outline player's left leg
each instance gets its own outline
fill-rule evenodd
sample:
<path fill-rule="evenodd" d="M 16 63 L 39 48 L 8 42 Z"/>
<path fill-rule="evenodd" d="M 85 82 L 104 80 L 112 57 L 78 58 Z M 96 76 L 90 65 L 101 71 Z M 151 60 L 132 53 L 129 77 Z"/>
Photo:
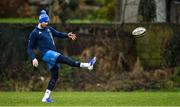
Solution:
<path fill-rule="evenodd" d="M 50 70 L 51 74 L 51 78 L 48 84 L 48 86 L 45 92 L 44 96 L 42 100 L 42 102 L 53 102 L 53 101 L 50 97 L 50 95 L 55 86 L 56 82 L 57 81 L 59 72 L 58 71 L 59 67 L 56 65 L 51 69 Z"/>

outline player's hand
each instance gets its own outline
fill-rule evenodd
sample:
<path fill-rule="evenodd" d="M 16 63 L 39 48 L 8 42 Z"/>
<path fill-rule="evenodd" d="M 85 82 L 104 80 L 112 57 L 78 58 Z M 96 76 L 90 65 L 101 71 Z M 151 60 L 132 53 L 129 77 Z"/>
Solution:
<path fill-rule="evenodd" d="M 33 59 L 32 63 L 34 67 L 38 67 L 38 61 L 35 57 L 35 59 Z"/>
<path fill-rule="evenodd" d="M 75 34 L 71 32 L 69 34 L 68 32 L 68 37 L 73 40 L 76 40 L 77 37 L 76 34 Z"/>

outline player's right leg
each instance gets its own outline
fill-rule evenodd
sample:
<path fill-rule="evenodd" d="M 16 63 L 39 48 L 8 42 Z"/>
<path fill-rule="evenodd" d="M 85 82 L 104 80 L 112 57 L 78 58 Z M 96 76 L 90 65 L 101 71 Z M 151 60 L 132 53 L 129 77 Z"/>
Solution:
<path fill-rule="evenodd" d="M 89 64 L 91 65 L 87 68 L 90 70 L 92 70 L 94 66 L 94 65 L 96 62 L 96 57 L 94 57 L 88 61 L 88 65 Z"/>
<path fill-rule="evenodd" d="M 67 64 L 73 67 L 77 67 L 88 68 L 90 70 L 92 70 L 94 65 L 96 61 L 96 57 L 92 58 L 88 63 L 82 63 L 78 61 L 76 61 L 59 53 L 51 50 L 50 50 L 46 52 L 42 59 L 51 65 L 56 65 L 58 63 L 62 63 Z M 48 67 L 51 69 L 52 66 Z"/>
<path fill-rule="evenodd" d="M 62 63 L 67 64 L 73 67 L 77 67 L 88 68 L 90 70 L 92 70 L 94 65 L 96 61 L 96 57 L 95 57 L 88 61 L 88 63 L 81 63 L 83 62 L 76 61 L 70 58 L 63 55 L 59 55 L 59 56 L 56 61 L 56 63 Z"/>

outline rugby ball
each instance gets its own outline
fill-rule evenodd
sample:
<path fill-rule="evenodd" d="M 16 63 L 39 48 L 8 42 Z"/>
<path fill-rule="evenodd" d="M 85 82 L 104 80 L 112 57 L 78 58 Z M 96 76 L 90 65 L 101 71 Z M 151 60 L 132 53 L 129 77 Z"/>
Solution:
<path fill-rule="evenodd" d="M 132 35 L 135 35 L 136 36 L 144 34 L 146 31 L 147 30 L 143 27 L 138 27 L 136 28 L 132 31 Z"/>

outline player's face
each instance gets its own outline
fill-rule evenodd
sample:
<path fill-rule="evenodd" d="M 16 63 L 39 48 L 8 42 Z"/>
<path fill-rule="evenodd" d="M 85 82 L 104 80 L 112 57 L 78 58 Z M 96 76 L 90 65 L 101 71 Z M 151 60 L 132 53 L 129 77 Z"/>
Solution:
<path fill-rule="evenodd" d="M 42 28 L 45 28 L 48 24 L 48 22 L 42 22 L 41 25 Z"/>

